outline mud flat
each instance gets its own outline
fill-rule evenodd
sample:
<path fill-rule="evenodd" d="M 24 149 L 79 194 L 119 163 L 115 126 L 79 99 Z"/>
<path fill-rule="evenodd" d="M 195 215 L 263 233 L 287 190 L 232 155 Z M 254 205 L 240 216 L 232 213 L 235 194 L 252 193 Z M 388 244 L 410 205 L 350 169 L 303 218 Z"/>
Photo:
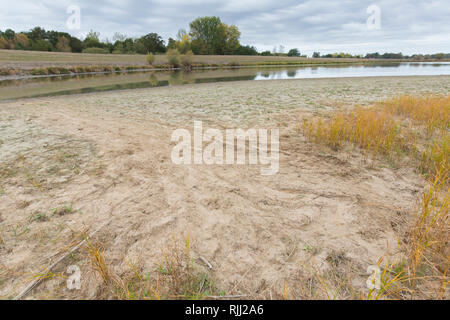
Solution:
<path fill-rule="evenodd" d="M 0 298 L 13 298 L 38 276 L 47 278 L 26 298 L 109 298 L 112 294 L 92 265 L 86 251 L 80 250 L 70 254 L 50 272 L 42 270 L 62 256 L 79 241 L 79 234 L 104 226 L 93 238 L 102 245 L 105 262 L 113 273 L 122 276 L 130 272 L 130 263 L 137 264 L 148 274 L 156 273 L 165 248 L 176 238 L 189 236 L 193 263 L 227 295 L 243 295 L 247 298 L 280 298 L 286 285 L 291 298 L 325 297 L 313 275 L 318 272 L 339 283 L 344 278 L 348 280 L 338 293 L 339 298 L 356 298 L 366 290 L 366 270 L 383 256 L 397 258 L 399 235 L 415 213 L 418 197 L 426 182 L 413 168 L 368 163 L 358 151 L 347 153 L 321 148 L 306 142 L 298 125 L 303 115 L 324 114 L 337 109 L 370 104 L 398 94 L 449 93 L 450 76 L 427 77 L 393 77 L 236 82 L 180 86 L 22 100 L 0 103 Z M 203 120 L 205 126 L 216 128 L 280 128 L 280 172 L 273 176 L 260 176 L 260 167 L 246 165 L 202 166 L 179 166 L 172 164 L 170 136 L 175 128 L 192 129 L 194 120 Z M 66 286 L 67 268 L 72 264 L 81 268 L 81 290 L 68 290 Z"/>

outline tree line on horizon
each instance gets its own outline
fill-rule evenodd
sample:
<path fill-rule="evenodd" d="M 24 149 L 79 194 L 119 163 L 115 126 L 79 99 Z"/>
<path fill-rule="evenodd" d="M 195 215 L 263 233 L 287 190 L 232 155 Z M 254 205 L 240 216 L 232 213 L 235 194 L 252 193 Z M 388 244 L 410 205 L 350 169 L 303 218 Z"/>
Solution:
<path fill-rule="evenodd" d="M 224 24 L 219 17 L 201 17 L 196 19 L 189 24 L 189 33 L 184 29 L 179 30 L 175 39 L 169 38 L 167 44 L 158 33 L 150 33 L 138 38 L 132 38 L 120 33 L 116 33 L 111 41 L 107 39 L 101 42 L 99 33 L 91 30 L 83 41 L 65 32 L 47 31 L 40 27 L 36 27 L 26 32 L 16 32 L 10 29 L 0 32 L 0 49 L 83 53 L 126 54 L 146 54 L 151 53 L 162 54 L 172 49 L 184 54 L 191 51 L 194 55 L 251 55 L 274 56 L 304 57 L 297 48 L 290 49 L 286 54 L 283 46 L 276 47 L 271 51 L 260 52 L 253 46 L 240 44 L 241 33 L 237 26 Z M 320 52 L 314 52 L 312 58 L 343 58 L 388 59 L 437 60 L 450 59 L 450 54 L 439 53 L 430 55 L 418 54 L 408 56 L 401 53 L 369 53 L 365 55 L 353 55 L 346 53 L 338 53 L 321 55 Z"/>

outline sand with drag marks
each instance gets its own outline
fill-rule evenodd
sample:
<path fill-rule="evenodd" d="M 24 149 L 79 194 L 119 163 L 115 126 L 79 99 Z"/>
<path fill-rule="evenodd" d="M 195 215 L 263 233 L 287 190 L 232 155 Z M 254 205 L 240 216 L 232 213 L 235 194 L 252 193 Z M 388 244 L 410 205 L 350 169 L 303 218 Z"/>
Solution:
<path fill-rule="evenodd" d="M 409 168 L 373 164 L 356 151 L 348 153 L 331 151 L 306 142 L 299 128 L 302 115 L 322 113 L 358 104 L 367 105 L 397 94 L 446 93 L 450 92 L 450 76 L 430 77 L 399 77 L 236 82 L 181 86 L 0 102 L 0 297 L 13 298 L 43 269 L 71 248 L 79 231 L 93 230 L 107 223 L 94 237 L 104 245 L 105 259 L 113 271 L 119 275 L 128 271 L 127 261 L 139 261 L 147 271 L 153 272 L 161 258 L 161 250 L 177 236 L 189 234 L 194 262 L 207 273 L 226 294 L 244 294 L 248 298 L 279 298 L 286 283 L 293 297 L 302 298 L 304 285 L 315 286 L 309 267 L 313 265 L 321 272 L 333 271 L 333 275 L 350 277 L 351 286 L 340 291 L 340 298 L 351 298 L 359 290 L 364 291 L 367 267 L 375 264 L 382 255 L 396 256 L 400 234 L 414 215 L 418 197 L 425 184 L 419 173 Z M 260 166 L 240 165 L 174 165 L 170 157 L 174 143 L 170 142 L 172 131 L 178 128 L 193 129 L 193 120 L 201 120 L 206 128 L 280 128 L 280 171 L 274 176 L 261 176 Z M 27 298 L 107 298 L 101 278 L 95 273 L 84 252 L 76 252 L 59 264 L 54 272 L 64 272 L 69 265 L 78 264 L 82 273 L 82 290 L 68 291 L 64 277 L 47 279 L 29 294 Z M 211 263 L 211 270 L 204 261 Z"/>

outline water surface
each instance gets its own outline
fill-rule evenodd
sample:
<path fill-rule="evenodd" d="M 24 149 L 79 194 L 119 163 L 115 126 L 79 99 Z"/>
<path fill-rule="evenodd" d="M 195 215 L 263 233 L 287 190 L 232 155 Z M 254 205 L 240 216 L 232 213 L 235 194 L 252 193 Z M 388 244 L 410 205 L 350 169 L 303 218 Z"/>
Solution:
<path fill-rule="evenodd" d="M 326 78 L 357 77 L 405 76 L 450 75 L 450 61 L 440 63 L 386 63 L 362 65 L 309 66 L 282 67 L 262 67 L 204 70 L 197 70 L 190 72 L 142 72 L 103 74 L 56 76 L 31 78 L 16 80 L 6 80 L 0 81 L 0 100 L 5 100 L 28 97 L 38 97 L 89 93 L 94 92 L 179 85 L 199 83 L 252 80 L 256 81 L 267 80 Z"/>

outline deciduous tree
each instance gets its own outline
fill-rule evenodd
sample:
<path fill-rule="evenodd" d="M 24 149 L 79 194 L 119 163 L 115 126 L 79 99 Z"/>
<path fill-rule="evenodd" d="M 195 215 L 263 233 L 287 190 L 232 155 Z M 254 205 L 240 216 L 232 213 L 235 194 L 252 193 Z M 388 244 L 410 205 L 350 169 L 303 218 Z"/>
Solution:
<path fill-rule="evenodd" d="M 70 41 L 67 37 L 63 36 L 59 36 L 61 37 L 58 37 L 58 41 L 56 45 L 56 47 L 57 51 L 64 52 L 71 52 Z"/>

